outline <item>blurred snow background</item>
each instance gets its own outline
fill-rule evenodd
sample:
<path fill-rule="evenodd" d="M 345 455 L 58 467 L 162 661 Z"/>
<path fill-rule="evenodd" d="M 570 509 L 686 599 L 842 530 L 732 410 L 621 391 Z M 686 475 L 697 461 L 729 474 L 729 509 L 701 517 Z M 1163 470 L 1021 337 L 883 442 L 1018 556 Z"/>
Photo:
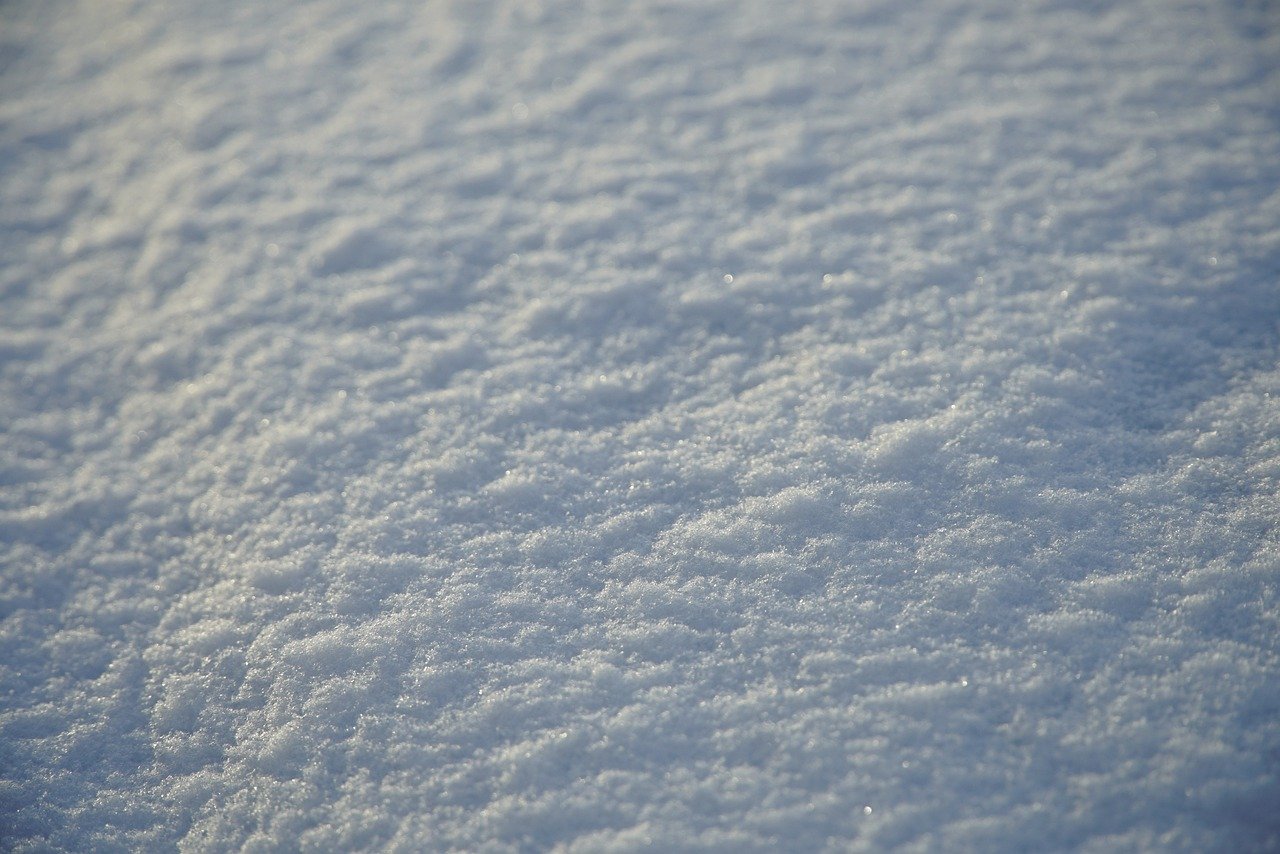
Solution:
<path fill-rule="evenodd" d="M 1276 850 L 1280 840 L 1280 10 L 1264 0 L 817 2 L 98 2 L 60 0 L 0 7 L 0 846 L 12 850 L 975 850 Z"/>

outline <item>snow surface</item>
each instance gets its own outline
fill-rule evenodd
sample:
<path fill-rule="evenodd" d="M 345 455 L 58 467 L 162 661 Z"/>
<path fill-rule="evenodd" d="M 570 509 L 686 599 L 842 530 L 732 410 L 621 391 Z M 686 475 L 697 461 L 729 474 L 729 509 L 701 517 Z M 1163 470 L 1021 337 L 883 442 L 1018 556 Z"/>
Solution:
<path fill-rule="evenodd" d="M 0 847 L 11 850 L 1030 850 L 1277 850 L 1280 836 L 1280 6 L 1262 0 L 726 2 L 54 2 L 0 7 Z"/>

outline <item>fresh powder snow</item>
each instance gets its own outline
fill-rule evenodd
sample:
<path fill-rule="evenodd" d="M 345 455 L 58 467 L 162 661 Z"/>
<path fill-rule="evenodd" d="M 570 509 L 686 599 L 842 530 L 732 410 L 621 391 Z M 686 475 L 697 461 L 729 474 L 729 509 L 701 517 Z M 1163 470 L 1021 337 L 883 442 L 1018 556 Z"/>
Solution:
<path fill-rule="evenodd" d="M 811 0 L 544 0 L 199 2 L 57 0 L 0 6 L 0 849 L 16 851 L 1276 851 L 1280 845 L 1280 6 L 1263 0 Z"/>

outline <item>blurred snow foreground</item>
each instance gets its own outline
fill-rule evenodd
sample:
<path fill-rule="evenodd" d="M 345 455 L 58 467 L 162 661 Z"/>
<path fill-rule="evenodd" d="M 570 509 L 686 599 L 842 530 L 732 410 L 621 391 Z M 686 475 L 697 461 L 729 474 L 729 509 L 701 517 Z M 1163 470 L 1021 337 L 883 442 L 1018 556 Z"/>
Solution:
<path fill-rule="evenodd" d="M 1280 36 L 1280 6 L 1260 2 L 755 2 L 161 3 L 69 1 L 5 5 L 0 34 L 0 848 L 56 850 L 1275 850 L 1280 843 Z"/>

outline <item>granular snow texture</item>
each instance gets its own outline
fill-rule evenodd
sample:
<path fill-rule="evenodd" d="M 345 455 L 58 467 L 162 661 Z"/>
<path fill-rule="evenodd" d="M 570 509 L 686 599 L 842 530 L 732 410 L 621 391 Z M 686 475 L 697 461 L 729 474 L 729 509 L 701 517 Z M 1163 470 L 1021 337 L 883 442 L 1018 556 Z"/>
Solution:
<path fill-rule="evenodd" d="M 1280 6 L 1262 0 L 706 2 L 114 2 L 59 0 L 0 7 L 0 846 L 8 850 L 775 851 L 1277 850 L 1280 840 Z"/>

